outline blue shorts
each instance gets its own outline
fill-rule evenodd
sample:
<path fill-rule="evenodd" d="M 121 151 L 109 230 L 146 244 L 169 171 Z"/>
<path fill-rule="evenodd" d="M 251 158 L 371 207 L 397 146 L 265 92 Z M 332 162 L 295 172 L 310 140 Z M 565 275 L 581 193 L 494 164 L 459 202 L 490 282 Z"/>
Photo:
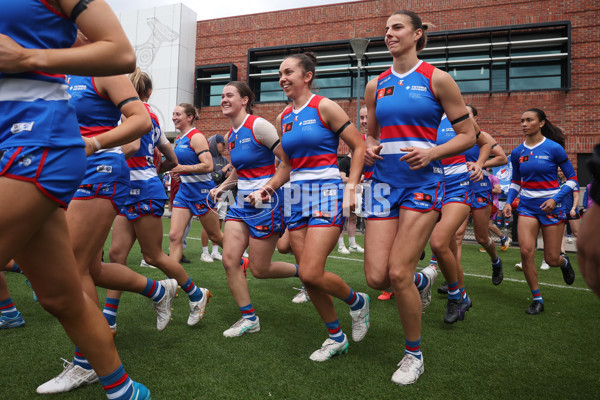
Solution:
<path fill-rule="evenodd" d="M 445 185 L 445 190 L 442 204 L 443 206 L 450 203 L 458 203 L 465 204 L 471 206 L 473 199 L 474 193 L 470 186 L 462 186 L 454 185 L 450 187 L 449 185 Z"/>
<path fill-rule="evenodd" d="M 68 205 L 85 175 L 86 165 L 85 151 L 83 147 L 47 148 L 33 146 L 4 148 L 0 150 L 0 176 L 34 183 L 43 194 L 64 208 Z"/>
<path fill-rule="evenodd" d="M 524 217 L 535 218 L 539 221 L 542 226 L 549 226 L 558 224 L 567 221 L 566 213 L 564 209 L 555 209 L 552 213 L 548 214 L 544 213 L 543 211 L 533 212 L 527 209 L 517 208 L 517 213 L 519 218 Z"/>
<path fill-rule="evenodd" d="M 421 212 L 427 212 L 433 210 L 440 211 L 442 206 L 442 201 L 444 197 L 444 182 L 435 183 L 427 186 L 406 188 L 393 187 L 383 183 L 373 180 L 370 187 L 366 188 L 365 197 L 365 217 L 368 219 L 392 219 L 399 218 L 399 209 L 406 209 Z"/>
<path fill-rule="evenodd" d="M 189 209 L 193 215 L 198 216 L 202 216 L 211 210 L 215 208 L 215 204 L 213 200 L 209 195 L 208 191 L 204 194 L 201 195 L 204 196 L 197 199 L 190 200 L 181 195 L 181 191 L 178 191 L 173 201 L 173 208 L 180 208 Z"/>
<path fill-rule="evenodd" d="M 279 235 L 283 233 L 285 229 L 283 221 L 283 210 L 282 205 L 277 203 L 275 198 L 272 203 L 264 204 L 262 208 L 253 207 L 246 203 L 241 205 L 235 204 L 229 207 L 225 221 L 237 221 L 244 222 L 248 227 L 250 236 L 254 238 L 261 239 L 267 238 L 275 234 Z"/>
<path fill-rule="evenodd" d="M 489 205 L 493 204 L 493 199 L 491 191 L 485 191 L 483 192 L 475 193 L 473 199 L 471 206 L 472 209 L 479 209 L 487 207 Z"/>
<path fill-rule="evenodd" d="M 284 218 L 289 230 L 296 230 L 307 226 L 311 227 L 320 226 L 326 227 L 331 226 L 343 227 L 345 219 L 343 215 L 343 184 L 333 183 L 310 183 L 298 184 L 292 183 L 289 188 L 284 188 Z"/>
<path fill-rule="evenodd" d="M 79 187 L 73 197 L 74 200 L 88 200 L 96 198 L 102 198 L 110 200 L 118 213 L 124 205 L 126 200 L 129 196 L 130 188 L 128 183 L 118 182 L 92 183 L 87 183 L 83 182 Z"/>
<path fill-rule="evenodd" d="M 120 209 L 119 215 L 125 216 L 129 221 L 134 221 L 144 216 L 153 216 L 159 218 L 164 214 L 164 207 L 167 200 L 160 200 L 144 199 L 134 203 L 126 204 Z"/>

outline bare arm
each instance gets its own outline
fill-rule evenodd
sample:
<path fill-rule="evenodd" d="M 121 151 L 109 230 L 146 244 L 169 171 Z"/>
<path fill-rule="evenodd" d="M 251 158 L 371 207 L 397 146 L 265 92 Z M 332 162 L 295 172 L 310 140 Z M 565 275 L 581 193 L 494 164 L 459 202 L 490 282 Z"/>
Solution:
<path fill-rule="evenodd" d="M 108 4 L 103 0 L 97 0 L 88 4 L 86 9 L 76 18 L 76 23 L 80 30 L 89 38 L 92 43 L 81 47 L 61 49 L 27 49 L 20 46 L 8 36 L 0 34 L 0 71 L 11 73 L 39 70 L 46 72 L 70 74 L 84 76 L 103 76 L 114 75 L 132 72 L 135 67 L 135 54 L 117 18 Z M 79 0 L 57 0 L 58 5 L 68 17 Z"/>
<path fill-rule="evenodd" d="M 190 146 L 198 155 L 199 164 L 183 165 L 180 164 L 173 168 L 172 171 L 178 173 L 184 172 L 189 173 L 208 173 L 213 171 L 213 164 L 212 157 L 210 153 L 208 143 L 205 137 L 201 134 L 195 134 L 190 141 Z"/>
<path fill-rule="evenodd" d="M 369 81 L 365 89 L 365 101 L 367 108 L 368 131 L 367 132 L 364 164 L 371 165 L 378 159 L 382 159 L 382 157 L 378 155 L 382 148 L 379 142 L 380 132 L 379 124 L 376 117 L 376 93 L 377 79 L 375 78 Z"/>
<path fill-rule="evenodd" d="M 492 146 L 490 154 L 492 157 L 487 160 L 484 164 L 484 168 L 486 168 L 506 165 L 508 163 L 508 159 L 501 146 L 492 138 Z M 485 133 L 488 135 L 490 134 Z"/>

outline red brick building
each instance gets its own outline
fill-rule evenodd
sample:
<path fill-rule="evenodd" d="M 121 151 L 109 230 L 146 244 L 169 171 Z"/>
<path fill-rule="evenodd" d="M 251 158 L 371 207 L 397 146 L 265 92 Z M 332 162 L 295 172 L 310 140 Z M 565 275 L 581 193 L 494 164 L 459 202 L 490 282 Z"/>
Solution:
<path fill-rule="evenodd" d="M 198 127 L 209 136 L 217 133 L 224 134 L 229 128 L 229 121 L 222 116 L 217 104 L 221 86 L 232 77 L 249 82 L 259 97 L 254 113 L 273 121 L 285 106 L 276 76 L 279 61 L 288 53 L 309 50 L 317 54 L 323 74 L 317 68 L 317 82 L 322 75 L 322 94 L 334 99 L 346 110 L 352 121 L 356 121 L 356 60 L 348 40 L 354 38 L 369 38 L 361 84 L 382 72 L 392 61 L 382 42 L 386 19 L 400 7 L 418 12 L 423 20 L 435 25 L 428 33 L 430 41 L 419 57 L 453 74 L 464 94 L 465 100 L 478 108 L 481 128 L 493 134 L 507 153 L 521 143 L 520 117 L 525 108 L 536 107 L 545 110 L 549 120 L 563 129 L 567 136 L 567 151 L 575 168 L 582 165 L 595 143 L 600 142 L 599 81 L 600 32 L 596 27 L 600 14 L 600 3 L 574 0 L 506 0 L 502 2 L 491 0 L 439 0 L 428 2 L 409 0 L 401 2 L 385 0 L 366 0 L 350 3 L 273 12 L 198 22 L 196 53 L 197 78 L 196 91 L 196 106 L 201 109 Z M 583 168 L 579 168 L 580 184 L 586 184 L 589 178 Z M 341 145 L 340 154 L 346 150 Z"/>

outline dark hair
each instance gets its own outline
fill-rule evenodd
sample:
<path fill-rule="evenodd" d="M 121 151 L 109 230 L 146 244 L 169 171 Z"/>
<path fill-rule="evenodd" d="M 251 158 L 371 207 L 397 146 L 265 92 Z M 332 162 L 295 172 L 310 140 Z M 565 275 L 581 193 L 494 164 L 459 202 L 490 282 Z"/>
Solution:
<path fill-rule="evenodd" d="M 311 71 L 313 75 L 309 83 L 309 86 L 312 86 L 313 81 L 315 77 L 315 69 L 318 62 L 316 57 L 314 53 L 310 52 L 291 54 L 285 58 L 294 58 L 298 60 L 298 63 L 303 70 L 305 74 Z"/>
<path fill-rule="evenodd" d="M 536 113 L 540 122 L 544 121 L 545 123 L 541 128 L 541 133 L 547 138 L 559 144 L 565 149 L 566 143 L 566 137 L 562 130 L 551 123 L 546 117 L 546 115 L 543 110 L 536 108 L 530 108 L 525 111 L 528 112 L 532 112 Z"/>
<path fill-rule="evenodd" d="M 477 110 L 474 106 L 470 104 L 466 104 L 466 108 L 467 107 L 471 108 L 473 115 L 473 116 L 477 116 L 478 115 L 478 111 Z"/>
<path fill-rule="evenodd" d="M 148 74 L 144 72 L 138 67 L 137 66 L 135 70 L 130 75 L 129 73 L 129 78 L 133 85 L 138 95 L 142 101 L 147 101 L 153 88 L 152 85 L 152 81 Z"/>
<path fill-rule="evenodd" d="M 198 119 L 198 115 L 196 109 L 192 104 L 186 103 L 180 103 L 178 106 L 183 108 L 184 111 L 187 116 L 193 116 L 193 118 L 192 122 Z"/>
<path fill-rule="evenodd" d="M 426 32 L 429 27 L 434 25 L 422 21 L 418 14 L 412 11 L 408 10 L 399 10 L 391 15 L 405 15 L 410 19 L 412 26 L 415 31 L 421 28 L 422 32 L 422 36 L 417 41 L 416 47 L 417 53 L 424 49 L 427 43 L 427 36 Z"/>
<path fill-rule="evenodd" d="M 246 112 L 249 114 L 253 114 L 252 108 L 254 104 L 255 99 L 255 95 L 247 83 L 240 81 L 230 81 L 226 86 L 234 86 L 242 98 L 248 97 L 248 102 L 246 106 Z"/>

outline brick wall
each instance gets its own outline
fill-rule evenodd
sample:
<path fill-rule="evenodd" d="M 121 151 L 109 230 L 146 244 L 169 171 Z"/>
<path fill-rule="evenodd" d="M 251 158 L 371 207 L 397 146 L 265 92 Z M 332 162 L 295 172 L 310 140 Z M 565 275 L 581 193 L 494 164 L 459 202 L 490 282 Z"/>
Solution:
<path fill-rule="evenodd" d="M 598 59 L 600 55 L 600 31 L 596 28 L 600 15 L 600 3 L 574 0 L 439 0 L 431 2 L 408 0 L 401 3 L 402 7 L 418 12 L 422 19 L 435 25 L 434 31 L 441 31 L 570 20 L 572 25 L 571 91 L 558 91 L 465 95 L 465 101 L 478 107 L 480 127 L 493 135 L 507 153 L 522 142 L 519 123 L 521 112 L 530 107 L 542 108 L 552 122 L 563 129 L 567 135 L 567 151 L 575 168 L 577 168 L 576 153 L 590 153 L 593 145 L 600 142 L 600 112 L 598 92 L 600 88 L 597 77 L 600 70 Z M 196 56 L 196 65 L 203 65 L 230 62 L 238 66 L 240 80 L 246 80 L 248 49 L 252 48 L 349 39 L 349 38 L 382 36 L 387 17 L 397 10 L 400 2 L 385 0 L 367 0 L 351 3 L 313 7 L 198 22 Z M 202 107 L 198 127 L 208 136 L 227 133 L 230 121 L 222 116 L 219 107 Z M 255 113 L 273 122 L 283 107 L 282 103 L 256 105 Z M 339 101 L 354 123 L 356 117 L 356 101 Z M 340 146 L 340 153 L 347 151 L 346 146 Z"/>

